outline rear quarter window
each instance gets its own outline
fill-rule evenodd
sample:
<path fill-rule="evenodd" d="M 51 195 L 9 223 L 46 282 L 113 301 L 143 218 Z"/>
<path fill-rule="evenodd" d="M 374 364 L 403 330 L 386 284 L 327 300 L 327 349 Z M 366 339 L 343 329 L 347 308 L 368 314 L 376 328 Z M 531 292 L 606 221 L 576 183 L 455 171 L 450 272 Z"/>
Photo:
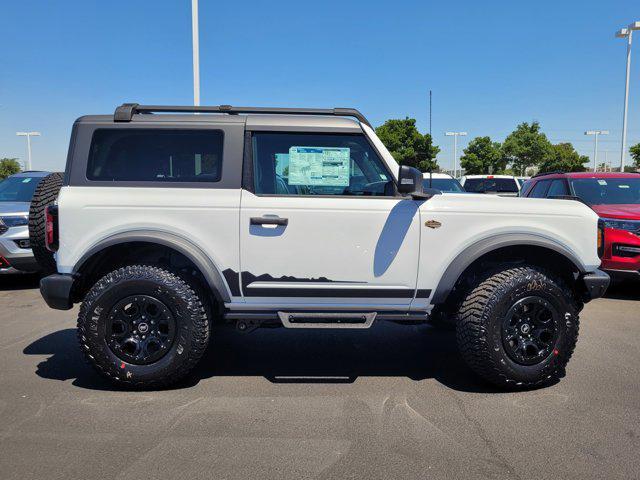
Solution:
<path fill-rule="evenodd" d="M 527 196 L 531 198 L 545 198 L 548 188 L 552 180 L 540 180 L 535 183 L 532 189 L 528 192 Z"/>
<path fill-rule="evenodd" d="M 155 129 L 99 129 L 94 132 L 91 142 L 87 166 L 86 177 L 91 181 L 136 182 L 220 182 L 222 170 L 223 146 L 223 132 L 219 130 Z"/>

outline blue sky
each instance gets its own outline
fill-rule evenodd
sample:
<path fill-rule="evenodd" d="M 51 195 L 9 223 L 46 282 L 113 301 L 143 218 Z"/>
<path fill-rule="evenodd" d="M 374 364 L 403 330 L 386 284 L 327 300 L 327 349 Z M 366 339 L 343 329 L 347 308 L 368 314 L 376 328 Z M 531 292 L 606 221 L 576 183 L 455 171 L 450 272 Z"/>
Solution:
<path fill-rule="evenodd" d="M 500 141 L 522 121 L 538 120 L 552 142 L 571 141 L 581 153 L 592 154 L 592 138 L 582 135 L 585 129 L 610 129 L 611 135 L 602 138 L 600 160 L 608 149 L 610 160 L 619 161 L 626 41 L 614 38 L 614 31 L 640 17 L 637 1 L 470 1 L 444 2 L 422 1 L 226 1 L 200 0 L 202 103 L 268 106 L 357 107 L 377 126 L 389 118 L 415 117 L 422 132 L 428 130 L 428 90 L 433 90 L 433 137 L 442 150 L 437 160 L 447 169 L 452 163 L 452 139 L 443 135 L 446 130 L 467 130 L 470 138 L 486 135 Z M 33 140 L 34 168 L 63 170 L 71 124 L 80 114 L 110 113 L 121 102 L 188 104 L 192 102 L 191 32 L 190 0 L 111 0 L 19 1 L 1 0 L 3 38 L 0 55 L 0 156 L 26 158 L 25 139 L 14 135 L 17 130 L 40 130 L 43 136 Z M 629 127 L 630 144 L 640 142 L 640 35 L 638 31 L 632 64 Z"/>

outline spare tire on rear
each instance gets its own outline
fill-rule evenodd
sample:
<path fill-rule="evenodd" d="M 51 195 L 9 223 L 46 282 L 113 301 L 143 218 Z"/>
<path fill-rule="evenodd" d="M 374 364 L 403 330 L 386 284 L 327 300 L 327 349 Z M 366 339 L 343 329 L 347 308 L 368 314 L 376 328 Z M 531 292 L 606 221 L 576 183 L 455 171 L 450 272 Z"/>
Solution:
<path fill-rule="evenodd" d="M 43 178 L 39 183 L 32 198 L 29 214 L 29 233 L 30 245 L 41 272 L 48 275 L 57 271 L 56 262 L 51 251 L 46 248 L 45 237 L 45 208 L 55 202 L 63 182 L 63 173 L 58 172 L 54 172 Z"/>

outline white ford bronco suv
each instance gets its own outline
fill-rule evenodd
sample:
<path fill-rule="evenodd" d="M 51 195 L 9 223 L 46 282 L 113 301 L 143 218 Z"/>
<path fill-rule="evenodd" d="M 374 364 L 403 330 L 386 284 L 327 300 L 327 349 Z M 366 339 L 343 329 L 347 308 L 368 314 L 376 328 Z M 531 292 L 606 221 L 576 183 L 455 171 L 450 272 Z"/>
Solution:
<path fill-rule="evenodd" d="M 528 388 L 561 378 L 577 341 L 580 311 L 584 303 L 605 293 L 610 278 L 598 270 L 603 236 L 596 214 L 580 202 L 443 193 L 423 187 L 423 175 L 414 168 L 398 165 L 360 112 L 352 109 L 315 109 L 153 106 L 123 104 L 111 115 L 80 117 L 73 126 L 64 179 L 44 182 L 34 198 L 34 231 L 46 236 L 31 243 L 56 252 L 51 258 L 55 271 L 41 280 L 41 292 L 49 307 L 68 310 L 79 301 L 78 340 L 90 364 L 115 383 L 136 388 L 161 387 L 180 380 L 194 367 L 205 351 L 215 322 L 232 322 L 243 332 L 268 324 L 301 329 L 365 329 L 382 320 L 408 324 L 449 321 L 455 325 L 460 352 L 469 367 L 483 378 L 504 388 Z"/>

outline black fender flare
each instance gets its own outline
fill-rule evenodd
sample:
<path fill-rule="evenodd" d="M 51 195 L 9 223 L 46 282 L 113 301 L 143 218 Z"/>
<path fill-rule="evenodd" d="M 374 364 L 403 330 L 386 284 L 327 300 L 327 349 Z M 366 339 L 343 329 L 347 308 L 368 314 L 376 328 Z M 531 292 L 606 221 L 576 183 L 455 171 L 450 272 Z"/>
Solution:
<path fill-rule="evenodd" d="M 447 267 L 439 282 L 431 301 L 432 304 L 444 303 L 447 297 L 464 271 L 475 261 L 481 257 L 493 251 L 510 246 L 534 246 L 547 248 L 562 255 L 573 264 L 580 273 L 586 273 L 587 269 L 577 256 L 566 247 L 559 243 L 545 237 L 533 234 L 520 233 L 518 234 L 501 234 L 483 239 L 465 248 Z"/>
<path fill-rule="evenodd" d="M 231 301 L 230 289 L 216 264 L 196 245 L 188 239 L 172 233 L 154 230 L 136 230 L 136 231 L 113 234 L 99 241 L 86 251 L 74 266 L 72 272 L 76 275 L 87 260 L 106 248 L 119 244 L 135 242 L 153 243 L 174 249 L 193 262 L 203 275 L 217 300 L 227 303 Z"/>

